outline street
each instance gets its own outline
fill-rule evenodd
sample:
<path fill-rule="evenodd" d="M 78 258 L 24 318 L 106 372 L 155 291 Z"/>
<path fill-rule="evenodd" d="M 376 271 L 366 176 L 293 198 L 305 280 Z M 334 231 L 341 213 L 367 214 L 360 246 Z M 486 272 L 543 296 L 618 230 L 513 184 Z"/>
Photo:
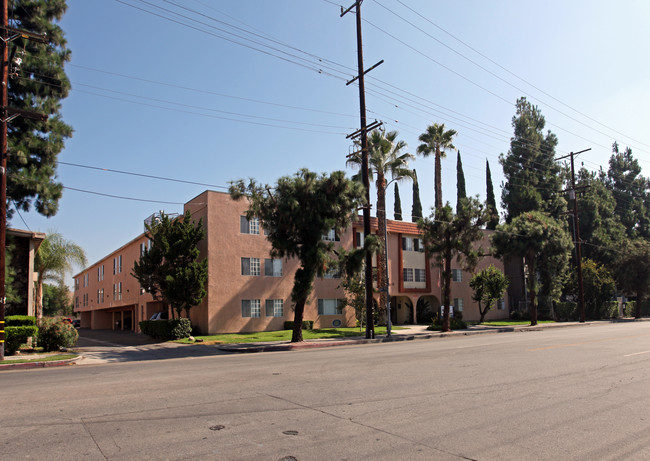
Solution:
<path fill-rule="evenodd" d="M 111 460 L 347 460 L 565 460 L 650 459 L 650 321 L 592 325 L 527 332 L 490 334 L 284 352 L 216 355 L 2 372 L 0 380 L 4 394 L 2 405 L 0 459 Z"/>

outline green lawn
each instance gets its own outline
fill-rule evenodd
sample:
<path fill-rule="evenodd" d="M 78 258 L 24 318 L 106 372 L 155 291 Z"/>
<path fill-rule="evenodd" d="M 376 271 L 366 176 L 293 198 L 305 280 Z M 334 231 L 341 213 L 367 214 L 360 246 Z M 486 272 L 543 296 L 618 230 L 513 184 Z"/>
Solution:
<path fill-rule="evenodd" d="M 252 333 L 230 334 L 224 334 L 208 336 L 195 336 L 196 339 L 201 339 L 207 344 L 221 343 L 225 344 L 242 343 L 268 342 L 275 341 L 291 341 L 292 330 L 281 330 L 279 331 L 258 332 Z M 313 330 L 303 330 L 303 340 L 315 339 L 340 338 L 365 336 L 365 329 L 361 329 L 357 328 L 336 328 Z M 375 330 L 376 335 L 381 335 L 386 334 L 386 327 L 376 325 Z M 176 342 L 187 344 L 193 343 L 187 339 L 183 339 Z M 399 327 L 393 327 L 393 330 L 403 329 Z"/>
<path fill-rule="evenodd" d="M 0 364 L 28 363 L 31 362 L 43 362 L 63 360 L 72 359 L 79 356 L 76 354 L 56 354 L 54 355 L 50 355 L 46 357 L 38 358 L 30 358 L 28 355 L 24 356 L 26 358 L 11 360 L 6 360 L 0 361 Z"/>
<path fill-rule="evenodd" d="M 490 326 L 505 326 L 526 325 L 530 325 L 530 320 L 504 320 L 502 321 L 493 321 L 483 322 L 482 326 L 483 325 Z M 548 323 L 555 323 L 555 321 L 549 320 L 540 320 L 537 324 Z"/>

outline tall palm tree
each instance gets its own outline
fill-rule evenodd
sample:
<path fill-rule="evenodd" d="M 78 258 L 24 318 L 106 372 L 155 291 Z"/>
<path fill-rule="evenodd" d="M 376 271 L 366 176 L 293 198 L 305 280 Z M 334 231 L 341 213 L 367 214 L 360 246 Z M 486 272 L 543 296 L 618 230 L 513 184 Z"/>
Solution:
<path fill-rule="evenodd" d="M 435 124 L 428 126 L 426 132 L 419 136 L 419 140 L 422 144 L 417 149 L 417 153 L 426 157 L 432 154 L 435 156 L 434 176 L 435 190 L 435 211 L 439 210 L 443 207 L 441 177 L 441 158 L 445 158 L 445 150 L 457 150 L 452 143 L 453 137 L 458 133 L 452 129 L 445 131 L 445 124 Z"/>
<path fill-rule="evenodd" d="M 415 158 L 412 154 L 400 152 L 407 147 L 404 141 L 397 141 L 398 131 L 387 132 L 380 130 L 373 130 L 368 137 L 368 155 L 369 175 L 370 179 L 375 181 L 377 193 L 377 207 L 378 235 L 382 241 L 386 231 L 386 190 L 390 182 L 402 180 L 406 178 L 414 178 L 416 173 L 408 167 L 409 161 Z M 385 257 L 385 244 L 380 247 L 377 257 L 377 281 L 378 287 L 386 288 Z M 360 168 L 362 163 L 361 153 L 356 153 L 347 162 L 348 166 L 355 166 Z M 387 299 L 383 295 L 380 299 L 380 311 L 385 312 Z M 356 180 L 360 178 L 360 173 L 355 176 Z M 388 174 L 392 180 L 387 181 Z"/>
<path fill-rule="evenodd" d="M 80 246 L 63 238 L 61 234 L 53 232 L 48 234 L 40 246 L 36 254 L 34 263 L 37 274 L 37 288 L 35 297 L 36 311 L 36 318 L 41 319 L 43 312 L 42 297 L 44 280 L 53 280 L 62 283 L 66 273 L 72 270 L 72 264 L 75 263 L 84 267 L 87 263 L 85 252 Z"/>

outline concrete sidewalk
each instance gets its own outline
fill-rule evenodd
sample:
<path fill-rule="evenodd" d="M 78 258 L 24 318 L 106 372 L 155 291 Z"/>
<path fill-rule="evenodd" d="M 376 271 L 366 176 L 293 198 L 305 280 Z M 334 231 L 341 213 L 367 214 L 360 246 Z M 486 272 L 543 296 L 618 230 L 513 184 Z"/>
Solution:
<path fill-rule="evenodd" d="M 190 358 L 230 354 L 299 350 L 317 348 L 419 340 L 497 333 L 525 331 L 539 331 L 552 328 L 580 327 L 613 322 L 650 321 L 650 319 L 619 319 L 615 320 L 592 321 L 583 323 L 575 322 L 545 323 L 534 326 L 526 325 L 502 326 L 471 325 L 467 330 L 457 330 L 445 333 L 427 330 L 428 325 L 400 325 L 398 330 L 393 328 L 391 338 L 381 334 L 372 339 L 366 339 L 363 331 L 356 337 L 308 340 L 301 343 L 292 343 L 287 341 L 277 342 L 226 344 L 182 344 L 155 340 L 144 335 L 126 331 L 98 330 L 81 330 L 77 346 L 69 350 L 80 355 L 78 359 L 47 362 L 33 362 L 18 364 L 0 364 L 0 369 L 50 367 L 75 364 L 82 365 L 93 365 L 109 363 Z M 28 356 L 12 356 L 16 359 L 41 357 L 38 354 Z"/>

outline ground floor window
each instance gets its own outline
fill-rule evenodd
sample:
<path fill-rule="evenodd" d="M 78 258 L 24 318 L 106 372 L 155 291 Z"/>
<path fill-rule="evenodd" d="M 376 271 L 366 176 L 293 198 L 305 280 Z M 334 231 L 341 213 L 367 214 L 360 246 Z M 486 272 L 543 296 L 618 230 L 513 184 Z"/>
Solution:
<path fill-rule="evenodd" d="M 260 317 L 260 299 L 253 299 L 251 300 L 242 300 L 242 317 L 247 317 L 256 318 Z"/>
<path fill-rule="evenodd" d="M 318 299 L 318 315 L 342 315 L 343 300 L 337 299 Z"/>
<path fill-rule="evenodd" d="M 283 299 L 266 299 L 266 317 L 283 317 Z"/>
<path fill-rule="evenodd" d="M 463 311 L 463 299 L 459 298 L 454 298 L 454 311 L 461 312 Z"/>

